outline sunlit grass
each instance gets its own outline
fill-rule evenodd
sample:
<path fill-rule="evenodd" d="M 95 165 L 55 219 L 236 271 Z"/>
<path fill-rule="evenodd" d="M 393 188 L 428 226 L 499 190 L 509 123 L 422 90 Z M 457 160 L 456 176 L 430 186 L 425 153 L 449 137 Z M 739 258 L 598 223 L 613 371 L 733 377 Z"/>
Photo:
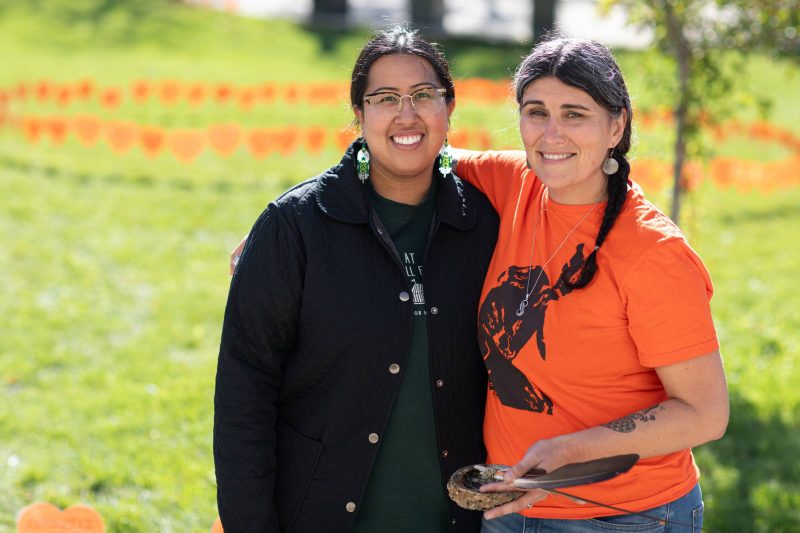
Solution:
<path fill-rule="evenodd" d="M 292 156 L 256 159 L 243 147 L 226 160 L 207 150 L 187 166 L 165 151 L 151 160 L 137 149 L 116 156 L 104 142 L 87 148 L 71 137 L 60 147 L 45 141 L 30 145 L 17 130 L 0 129 L 0 410 L 0 531 L 13 530 L 15 512 L 38 499 L 64 507 L 81 501 L 97 507 L 112 532 L 207 532 L 216 514 L 211 438 L 213 384 L 221 320 L 228 286 L 227 255 L 269 200 L 285 189 L 339 161 L 339 150 L 330 145 L 317 155 L 300 150 Z M 705 184 L 685 199 L 683 228 L 711 270 L 717 291 L 712 302 L 732 391 L 732 420 L 727 438 L 699 449 L 709 528 L 722 531 L 791 531 L 800 521 L 800 463 L 782 458 L 800 457 L 800 373 L 794 363 L 800 350 L 800 318 L 796 311 L 800 288 L 795 279 L 800 257 L 800 190 L 742 193 Z M 91 27 L 74 28 L 13 11 L 0 18 L 0 87 L 22 80 L 96 78 L 99 84 L 127 86 L 137 79 L 215 80 L 244 84 L 270 80 L 345 80 L 364 32 L 335 37 L 328 53 L 318 38 L 287 22 L 240 21 L 223 15 L 179 10 L 163 17 L 181 23 L 158 38 L 119 42 L 100 30 L 101 47 L 90 44 Z M 350 119 L 345 105 L 321 107 L 275 105 L 244 111 L 235 106 L 167 107 L 155 102 L 143 106 L 126 102 L 111 116 L 169 127 L 201 127 L 231 120 L 247 127 L 297 125 L 345 126 Z M 498 147 L 518 147 L 517 118 L 513 105 L 479 106 L 462 101 L 453 118 L 454 128 L 486 128 Z M 800 92 L 800 81 L 782 66 L 759 60 L 752 69 L 777 99 L 769 119 L 800 134 L 792 95 Z M 504 75 L 517 59 L 508 49 L 489 47 L 472 54 L 468 47 L 458 51 L 456 76 Z M 620 54 L 637 102 L 644 109 L 659 107 L 649 74 L 665 67 L 655 55 Z M 786 157 L 785 148 L 734 136 L 716 147 L 721 155 L 764 161 Z M 663 124 L 640 132 L 634 154 L 640 158 L 669 159 L 672 131 Z M 19 113 L 103 113 L 95 102 L 67 108 L 28 102 Z M 668 187 L 647 192 L 662 208 L 669 205 Z M 160 24 L 145 19 L 139 31 L 146 33 Z"/>

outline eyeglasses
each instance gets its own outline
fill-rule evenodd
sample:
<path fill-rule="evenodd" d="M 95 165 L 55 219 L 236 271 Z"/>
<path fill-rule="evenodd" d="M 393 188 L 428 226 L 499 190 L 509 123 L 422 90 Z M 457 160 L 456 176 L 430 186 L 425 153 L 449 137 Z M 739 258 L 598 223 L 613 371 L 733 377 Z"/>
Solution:
<path fill-rule="evenodd" d="M 443 107 L 447 90 L 443 88 L 434 88 L 422 88 L 415 91 L 408 95 L 402 95 L 391 92 L 379 92 L 365 96 L 363 100 L 369 104 L 370 108 L 382 114 L 399 114 L 402 109 L 402 103 L 404 98 L 409 97 L 412 108 L 419 114 L 431 114 L 439 112 Z"/>

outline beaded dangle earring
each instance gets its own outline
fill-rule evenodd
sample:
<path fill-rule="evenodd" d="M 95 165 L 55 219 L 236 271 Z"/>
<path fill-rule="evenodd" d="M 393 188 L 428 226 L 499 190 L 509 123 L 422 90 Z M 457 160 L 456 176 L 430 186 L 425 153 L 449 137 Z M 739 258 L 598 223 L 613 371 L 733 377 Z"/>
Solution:
<path fill-rule="evenodd" d="M 439 170 L 443 177 L 452 172 L 452 165 L 453 155 L 446 137 L 439 154 Z"/>
<path fill-rule="evenodd" d="M 619 169 L 619 164 L 613 156 L 613 147 L 610 152 L 608 157 L 603 161 L 601 168 L 603 172 L 607 175 L 612 175 L 616 173 Z"/>
<path fill-rule="evenodd" d="M 368 152 L 366 141 L 364 141 L 361 148 L 357 154 L 357 170 L 358 176 L 362 184 L 364 184 L 369 176 L 370 170 L 370 166 L 369 162 L 370 158 L 369 151 Z"/>

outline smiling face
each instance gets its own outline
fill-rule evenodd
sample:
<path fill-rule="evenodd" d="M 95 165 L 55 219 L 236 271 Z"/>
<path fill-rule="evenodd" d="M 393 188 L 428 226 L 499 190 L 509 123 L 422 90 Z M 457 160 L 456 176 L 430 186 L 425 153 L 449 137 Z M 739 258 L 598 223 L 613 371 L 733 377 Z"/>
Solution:
<path fill-rule="evenodd" d="M 589 204 L 605 198 L 606 178 L 600 167 L 610 149 L 616 146 L 622 136 L 626 118 L 624 109 L 619 117 L 614 117 L 585 91 L 566 84 L 551 75 L 531 82 L 524 90 L 520 107 L 520 132 L 528 160 L 539 179 L 547 186 L 550 198 L 559 203 L 568 204 Z"/>
<path fill-rule="evenodd" d="M 381 181 L 430 183 L 434 161 L 447 135 L 449 117 L 454 107 L 454 102 L 445 102 L 437 108 L 415 111 L 410 98 L 402 98 L 401 112 L 388 112 L 366 102 L 354 109 L 370 152 L 370 178 L 378 189 Z M 370 66 L 365 96 L 388 92 L 404 95 L 409 95 L 423 88 L 441 88 L 442 84 L 428 61 L 418 56 L 409 54 L 394 54 L 381 57 Z"/>

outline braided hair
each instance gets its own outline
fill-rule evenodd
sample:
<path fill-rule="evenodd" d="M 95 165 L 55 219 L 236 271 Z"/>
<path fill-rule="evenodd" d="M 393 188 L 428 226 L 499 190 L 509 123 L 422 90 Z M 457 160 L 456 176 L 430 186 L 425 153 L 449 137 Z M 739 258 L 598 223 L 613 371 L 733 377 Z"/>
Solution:
<path fill-rule="evenodd" d="M 607 195 L 608 199 L 593 250 L 585 259 L 575 280 L 564 280 L 570 289 L 580 289 L 592 282 L 597 270 L 597 253 L 609 234 L 625 203 L 630 166 L 626 158 L 631 146 L 632 107 L 629 94 L 620 69 L 611 52 L 606 46 L 594 41 L 559 37 L 555 36 L 539 43 L 522 62 L 516 72 L 514 81 L 517 104 L 521 104 L 524 91 L 530 83 L 541 78 L 552 76 L 565 84 L 585 91 L 614 118 L 619 117 L 623 110 L 627 110 L 626 121 L 621 139 L 609 155 L 619 163 L 619 169 L 607 178 Z"/>

